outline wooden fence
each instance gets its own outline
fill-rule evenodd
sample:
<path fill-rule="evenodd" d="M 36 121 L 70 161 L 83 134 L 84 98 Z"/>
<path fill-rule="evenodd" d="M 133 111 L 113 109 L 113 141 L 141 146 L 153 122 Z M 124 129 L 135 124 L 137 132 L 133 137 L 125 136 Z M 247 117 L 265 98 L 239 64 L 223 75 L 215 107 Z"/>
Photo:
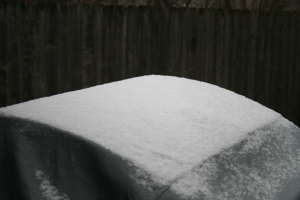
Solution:
<path fill-rule="evenodd" d="M 133 77 L 151 74 L 158 74 L 185 77 L 215 84 L 246 96 L 278 112 L 299 126 L 300 120 L 300 11 L 257 11 L 187 8 L 144 6 L 136 7 L 92 5 L 84 5 L 68 3 L 33 3 L 1 1 L 0 9 L 0 106 L 9 105 L 33 99 Z"/>

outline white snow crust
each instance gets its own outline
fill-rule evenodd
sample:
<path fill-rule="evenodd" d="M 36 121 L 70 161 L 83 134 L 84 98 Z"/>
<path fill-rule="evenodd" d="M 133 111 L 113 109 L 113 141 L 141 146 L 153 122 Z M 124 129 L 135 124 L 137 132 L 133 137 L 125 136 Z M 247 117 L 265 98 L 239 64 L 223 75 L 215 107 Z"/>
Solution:
<path fill-rule="evenodd" d="M 152 180 L 159 185 L 168 184 L 223 149 L 229 147 L 245 138 L 248 133 L 281 117 L 281 115 L 253 101 L 235 93 L 207 83 L 176 77 L 152 75 L 139 77 L 111 83 L 76 91 L 39 99 L 0 109 L 1 114 L 33 120 L 43 123 L 77 134 L 95 142 L 117 154 L 125 158 L 150 175 Z"/>

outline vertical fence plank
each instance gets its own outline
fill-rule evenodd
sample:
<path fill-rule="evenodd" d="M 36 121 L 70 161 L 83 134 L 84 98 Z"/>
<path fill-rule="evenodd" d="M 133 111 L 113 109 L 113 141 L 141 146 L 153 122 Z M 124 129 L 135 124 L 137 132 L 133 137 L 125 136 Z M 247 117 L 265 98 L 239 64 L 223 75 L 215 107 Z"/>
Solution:
<path fill-rule="evenodd" d="M 277 22 L 275 17 L 277 12 L 271 11 L 269 13 L 269 20 L 267 27 L 267 32 L 266 36 L 268 40 L 266 52 L 267 57 L 267 61 L 266 66 L 268 69 L 269 76 L 268 85 L 268 95 L 267 93 L 268 100 L 266 103 L 270 109 L 275 109 L 276 106 L 275 103 L 277 87 L 276 86 L 278 83 L 278 66 L 277 68 L 274 64 L 275 55 L 276 51 L 278 51 L 275 46 L 277 42 L 276 39 L 276 35 L 278 34 L 275 29 Z"/>
<path fill-rule="evenodd" d="M 70 75 L 68 72 L 68 40 L 70 32 L 70 25 L 68 22 L 68 14 L 70 10 L 70 8 L 68 4 L 60 3 L 59 5 L 58 3 L 57 20 L 57 30 L 56 28 L 57 34 L 57 43 L 58 48 L 57 51 L 58 56 L 57 54 L 58 63 L 57 64 L 58 70 L 57 74 L 58 78 L 58 93 L 61 93 L 66 92 L 71 90 L 71 84 L 69 80 Z"/>
<path fill-rule="evenodd" d="M 282 25 L 281 31 L 282 35 L 281 42 L 281 57 L 279 69 L 280 78 L 279 81 L 279 90 L 277 94 L 278 96 L 278 101 L 281 102 L 279 105 L 278 111 L 285 117 L 287 116 L 287 106 L 288 108 L 287 100 L 288 96 L 287 91 L 287 85 L 288 73 L 287 73 L 289 66 L 290 68 L 289 63 L 288 56 L 289 52 L 288 43 L 289 31 L 288 26 L 289 28 L 289 23 L 288 16 L 286 12 L 282 12 L 282 18 L 281 18 L 279 23 L 283 24 Z"/>
<path fill-rule="evenodd" d="M 206 27 L 205 36 L 206 34 L 205 43 L 205 75 L 204 79 L 206 82 L 213 83 L 215 82 L 215 74 L 214 55 L 214 50 L 213 46 L 215 45 L 214 30 L 215 32 L 215 17 L 213 13 L 215 11 L 211 10 L 207 10 L 205 13 L 206 19 Z"/>
<path fill-rule="evenodd" d="M 81 50 L 82 48 L 82 80 L 83 88 L 91 87 L 97 83 L 96 80 L 96 74 L 94 69 L 93 56 L 93 45 L 94 40 L 93 35 L 94 25 L 93 21 L 94 17 L 94 10 L 89 5 L 85 5 L 82 9 L 82 25 L 81 29 L 82 45 Z"/>
<path fill-rule="evenodd" d="M 44 34 L 45 32 L 45 45 L 45 62 L 43 63 L 44 67 L 46 90 L 46 96 L 48 96 L 53 95 L 58 93 L 58 43 L 57 32 L 58 34 L 57 26 L 58 22 L 57 13 L 57 4 L 55 3 L 49 3 L 46 10 L 45 15 L 45 19 L 46 21 Z"/>
<path fill-rule="evenodd" d="M 126 42 L 127 46 L 126 53 L 126 58 L 127 60 L 125 73 L 127 78 L 133 78 L 136 70 L 136 64 L 134 59 L 136 54 L 136 45 L 135 47 L 136 33 L 135 28 L 137 24 L 137 20 L 134 15 L 136 11 L 136 8 L 132 7 L 128 7 L 128 12 L 126 26 Z"/>
<path fill-rule="evenodd" d="M 6 60 L 7 54 L 6 48 L 8 25 L 8 21 L 6 11 L 7 13 L 7 3 L 5 2 L 0 2 L 0 107 L 3 107 L 7 105 L 7 87 L 6 82 L 7 78 L 6 73 L 6 68 L 7 58 Z"/>
<path fill-rule="evenodd" d="M 222 81 L 224 77 L 224 67 L 223 69 L 224 61 L 224 37 L 225 21 L 224 10 L 217 10 L 216 13 L 215 27 L 216 25 L 215 39 L 216 43 L 215 47 L 216 73 L 216 85 L 220 86 L 222 85 Z"/>
<path fill-rule="evenodd" d="M 300 37 L 297 34 L 297 17 L 295 12 L 291 12 L 293 13 L 288 13 L 289 21 L 290 21 L 288 41 L 288 49 L 289 47 L 288 53 L 289 51 L 288 58 L 289 62 L 288 73 L 287 77 L 288 75 L 287 81 L 288 79 L 287 88 L 288 92 L 287 99 L 287 108 L 288 112 L 286 116 L 286 118 L 292 121 L 296 121 L 298 120 L 294 117 L 296 116 L 294 111 L 296 106 L 294 103 L 295 96 L 296 90 L 300 90 L 299 89 L 296 85 L 296 80 L 297 65 L 295 65 L 296 61 L 296 48 L 300 48 L 298 45 L 298 47 L 293 44 L 297 41 L 296 37 Z"/>
<path fill-rule="evenodd" d="M 240 43 L 240 58 L 238 63 L 239 73 L 238 80 L 237 85 L 238 83 L 238 90 L 237 88 L 238 93 L 245 95 L 247 94 L 248 73 L 249 66 L 250 60 L 250 45 L 251 33 L 249 30 L 250 25 L 251 27 L 250 18 L 250 11 L 245 10 L 241 12 L 241 17 L 240 28 L 241 26 L 240 32 L 241 36 Z"/>
<path fill-rule="evenodd" d="M 147 9 L 146 7 L 142 7 L 137 10 L 137 29 L 136 27 L 137 33 L 137 39 L 136 37 L 137 43 L 137 67 L 136 76 L 142 76 L 148 74 L 147 71 L 147 61 L 148 57 L 146 56 L 148 55 L 147 53 L 149 42 L 147 41 L 148 39 L 148 22 L 149 24 L 147 13 Z M 124 50 L 126 51 L 125 48 L 124 46 Z"/>
<path fill-rule="evenodd" d="M 300 85 L 300 45 L 300 36 L 299 38 L 300 32 L 300 13 L 298 12 L 296 12 L 296 21 L 295 23 L 297 36 L 295 41 L 296 51 L 295 69 L 295 95 L 293 107 L 294 111 L 294 116 L 295 120 L 292 121 L 299 126 L 300 126 L 300 100 L 299 102 L 300 96 L 300 89 L 299 91 Z"/>
<path fill-rule="evenodd" d="M 235 92 L 240 94 L 240 86 L 242 83 L 240 82 L 241 70 L 242 66 L 240 66 L 241 52 L 241 32 L 242 12 L 237 10 L 238 11 L 234 11 L 233 16 L 233 29 L 232 48 L 232 61 L 230 67 L 230 76 L 229 74 L 230 83 L 229 88 Z"/>
<path fill-rule="evenodd" d="M 67 53 L 68 58 L 67 73 L 68 75 L 67 84 L 70 85 L 69 90 L 70 91 L 76 90 L 82 88 L 82 55 L 81 46 L 82 48 L 81 41 L 81 28 L 82 10 L 81 5 L 75 4 L 69 4 L 68 22 L 70 25 L 68 28 L 68 50 L 67 48 L 68 54 Z"/>
<path fill-rule="evenodd" d="M 109 58 L 110 49 L 111 45 L 110 44 L 111 40 L 110 36 L 112 35 L 110 34 L 111 30 L 110 17 L 109 15 L 112 8 L 109 6 L 108 6 L 103 9 L 103 49 L 102 54 L 103 52 L 103 64 L 102 71 L 101 75 L 103 83 L 108 83 L 109 81 L 109 75 L 110 75 L 109 71 L 108 71 L 111 64 Z"/>
<path fill-rule="evenodd" d="M 157 19 L 157 15 L 158 9 L 155 9 L 155 7 L 149 7 L 149 40 L 151 43 L 149 50 L 149 67 L 150 65 L 149 73 L 152 74 L 159 74 L 157 68 L 158 70 L 159 62 L 160 49 L 159 46 L 160 43 L 159 38 L 159 19 Z M 129 20 L 128 22 L 128 26 L 130 26 Z"/>
<path fill-rule="evenodd" d="M 262 102 L 265 105 L 269 105 L 270 90 L 271 74 L 271 61 L 272 51 L 271 53 L 272 45 L 272 30 L 273 22 L 272 13 L 269 11 L 268 10 L 265 14 L 265 20 L 264 27 L 265 31 L 264 38 L 264 50 L 263 48 L 264 55 L 264 59 L 263 66 L 261 66 L 265 69 L 264 74 L 264 79 L 263 83 L 265 86 L 264 94 Z"/>
<path fill-rule="evenodd" d="M 178 8 L 170 8 L 169 13 L 169 38 L 169 63 L 167 67 L 167 73 L 170 75 L 175 75 L 175 73 L 179 71 L 181 60 L 180 62 L 181 57 L 179 51 L 178 51 L 180 48 L 180 43 L 177 39 L 179 38 L 180 31 L 178 31 L 179 29 L 179 21 Z"/>
<path fill-rule="evenodd" d="M 196 62 L 197 56 L 196 58 L 197 48 L 197 9 L 193 8 L 189 8 L 187 14 L 188 25 L 187 28 L 188 37 L 187 46 L 187 55 L 186 74 L 186 78 L 195 79 L 196 79 Z"/>
<path fill-rule="evenodd" d="M 20 86 L 20 79 L 19 75 L 20 73 L 18 60 L 19 60 L 18 42 L 17 35 L 18 32 L 17 27 L 20 22 L 19 23 L 19 18 L 17 18 L 17 13 L 20 9 L 12 3 L 10 5 L 10 2 L 7 6 L 7 16 L 8 22 L 6 23 L 10 24 L 7 29 L 7 47 L 6 45 L 7 51 L 7 66 L 6 70 L 7 78 L 7 101 L 8 105 L 19 103 L 21 98 L 20 95 L 19 84 Z"/>
<path fill-rule="evenodd" d="M 256 56 L 255 77 L 255 91 L 256 95 L 254 96 L 254 100 L 259 102 L 263 104 L 264 96 L 265 96 L 266 88 L 264 80 L 265 71 L 264 62 L 265 56 L 264 52 L 265 42 L 265 36 L 264 38 L 265 32 L 265 25 L 266 13 L 264 12 L 260 12 L 258 21 L 257 48 Z"/>
<path fill-rule="evenodd" d="M 179 74 L 175 74 L 178 76 L 186 77 L 187 73 L 187 68 L 189 67 L 187 61 L 188 57 L 187 53 L 188 49 L 187 50 L 188 41 L 190 40 L 189 36 L 189 32 L 190 33 L 188 28 L 189 24 L 188 13 L 187 15 L 188 10 L 186 9 L 181 9 L 181 12 L 179 13 L 180 17 L 181 30 L 179 31 L 183 34 L 182 35 L 180 38 L 181 42 L 180 40 L 181 45 L 180 52 L 181 57 L 180 68 Z"/>
<path fill-rule="evenodd" d="M 118 14 L 119 14 L 121 10 L 117 6 L 113 6 L 112 9 L 111 22 L 110 20 L 111 26 L 111 30 L 110 35 L 111 33 L 110 40 L 111 38 L 110 46 L 111 44 L 110 51 L 110 55 L 109 53 L 110 59 L 109 57 L 110 61 L 111 64 L 109 68 L 110 78 L 109 82 L 110 82 L 121 79 L 120 64 L 120 58 L 119 60 L 120 54 L 120 45 L 121 33 L 121 29 L 122 27 L 118 19 Z"/>
<path fill-rule="evenodd" d="M 232 46 L 233 36 L 233 14 L 231 11 L 225 10 L 225 18 L 224 37 L 224 62 L 223 67 L 224 77 L 222 83 L 223 87 L 229 89 L 230 85 L 230 77 L 232 66 L 232 55 L 231 51 L 232 53 L 233 44 Z"/>
<path fill-rule="evenodd" d="M 94 9 L 95 15 L 94 20 L 93 39 L 94 37 L 93 44 L 93 60 L 95 71 L 96 76 L 96 80 L 97 84 L 99 84 L 103 83 L 102 77 L 103 61 L 103 6 L 97 5 L 96 5 L 92 7 Z"/>
<path fill-rule="evenodd" d="M 255 93 L 255 79 L 256 61 L 257 48 L 258 28 L 258 12 L 254 11 L 248 14 L 250 14 L 250 30 L 249 49 L 249 60 L 247 80 L 247 91 L 246 96 L 249 98 L 254 99 Z"/>
<path fill-rule="evenodd" d="M 33 36 L 32 28 L 34 19 L 32 6 L 31 6 L 28 2 L 24 4 L 23 11 L 23 23 L 19 25 L 22 26 L 22 31 L 24 31 L 21 37 L 22 43 L 22 54 L 21 52 L 22 60 L 22 75 L 21 73 L 22 79 L 22 88 L 21 101 L 27 101 L 32 99 L 33 98 L 32 87 L 33 87 L 32 82 L 33 60 L 33 40 L 32 36 Z"/>
<path fill-rule="evenodd" d="M 122 14 L 120 15 L 121 29 L 121 37 L 120 48 L 121 52 L 120 53 L 121 71 L 121 77 L 122 79 L 126 79 L 126 53 L 127 45 L 126 41 L 127 33 L 127 10 L 128 12 L 127 8 L 122 8 Z M 146 27 L 148 26 L 147 22 L 146 22 L 144 23 L 143 23 Z M 147 15 L 145 12 L 144 11 L 144 15 Z M 145 59 L 147 60 L 147 56 Z M 147 68 L 146 65 L 145 68 Z M 144 16 L 146 17 L 148 16 Z"/>
<path fill-rule="evenodd" d="M 118 76 L 118 80 L 121 80 L 126 78 L 124 73 L 124 69 L 126 66 L 126 62 L 125 53 L 122 51 L 126 51 L 126 24 L 124 24 L 126 17 L 126 8 L 124 7 L 116 7 L 115 12 L 115 21 L 116 25 L 115 32 L 116 32 L 115 43 L 116 44 L 114 48 L 116 49 L 116 55 L 115 53 L 116 58 L 117 72 Z"/>
<path fill-rule="evenodd" d="M 282 36 L 281 31 L 282 30 L 281 17 L 282 17 L 281 12 L 277 12 L 274 17 L 274 21 L 277 23 L 274 23 L 273 34 L 274 32 L 273 41 L 273 45 L 272 64 L 272 83 L 274 83 L 273 86 L 273 92 L 272 101 L 270 105 L 271 108 L 277 111 L 279 111 L 279 104 L 278 97 L 279 87 L 280 71 L 279 72 L 280 66 L 281 55 L 282 50 L 281 41 Z"/>
<path fill-rule="evenodd" d="M 35 7 L 36 17 L 35 21 L 35 25 L 33 33 L 34 43 L 35 49 L 34 53 L 33 74 L 33 88 L 34 98 L 38 98 L 46 96 L 46 92 L 47 88 L 46 89 L 45 74 L 45 67 L 44 65 L 46 61 L 45 48 L 46 47 L 45 42 L 45 26 L 46 22 L 45 15 L 45 5 L 43 4 L 37 4 Z"/>

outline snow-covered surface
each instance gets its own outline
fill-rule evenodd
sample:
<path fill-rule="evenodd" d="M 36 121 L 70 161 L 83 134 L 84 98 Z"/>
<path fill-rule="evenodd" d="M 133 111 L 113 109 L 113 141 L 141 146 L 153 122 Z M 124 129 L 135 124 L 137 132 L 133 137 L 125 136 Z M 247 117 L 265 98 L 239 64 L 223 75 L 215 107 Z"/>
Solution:
<path fill-rule="evenodd" d="M 74 133 L 93 141 L 127 159 L 136 166 L 149 174 L 154 182 L 159 185 L 168 184 L 200 164 L 207 159 L 220 151 L 237 143 L 246 137 L 247 133 L 281 118 L 279 114 L 255 102 L 235 93 L 207 83 L 176 77 L 152 75 L 134 78 L 49 97 L 31 101 L 0 109 L 1 114 L 29 119 L 56 127 L 60 129 Z"/>

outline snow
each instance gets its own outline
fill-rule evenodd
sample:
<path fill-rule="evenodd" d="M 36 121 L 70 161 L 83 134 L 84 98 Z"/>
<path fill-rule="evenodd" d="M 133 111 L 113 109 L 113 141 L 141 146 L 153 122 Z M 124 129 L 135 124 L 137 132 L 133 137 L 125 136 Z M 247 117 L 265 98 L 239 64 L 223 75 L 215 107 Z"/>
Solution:
<path fill-rule="evenodd" d="M 69 200 L 69 199 L 66 194 L 61 194 L 57 188 L 52 185 L 47 176 L 41 171 L 40 170 L 36 170 L 36 176 L 40 181 L 41 179 L 41 183 L 39 188 L 42 192 L 43 197 L 48 200 Z"/>
<path fill-rule="evenodd" d="M 207 83 L 176 77 L 151 75 L 134 78 L 53 96 L 35 100 L 0 109 L 1 114 L 33 120 L 43 123 L 77 134 L 95 142 L 117 154 L 125 158 L 144 172 L 158 185 L 169 184 L 220 151 L 233 145 L 244 139 L 248 133 L 264 125 L 269 124 L 279 119 L 281 115 L 253 101 L 235 93 Z"/>
<path fill-rule="evenodd" d="M 227 149 L 219 153 L 218 156 L 210 158 L 200 165 L 196 166 L 191 170 L 183 174 L 174 181 L 170 186 L 172 190 L 188 199 L 249 199 L 269 199 L 277 200 L 286 199 L 294 199 L 299 191 L 299 183 L 300 161 L 299 138 L 300 130 L 286 119 L 280 118 L 269 124 L 256 130 L 243 140 L 242 144 L 238 144 L 238 152 L 235 147 Z M 285 190 L 287 194 L 279 195 Z M 288 187 L 294 187 L 294 189 L 285 189 Z M 293 179 L 297 180 L 298 176 L 298 181 L 293 183 Z"/>

